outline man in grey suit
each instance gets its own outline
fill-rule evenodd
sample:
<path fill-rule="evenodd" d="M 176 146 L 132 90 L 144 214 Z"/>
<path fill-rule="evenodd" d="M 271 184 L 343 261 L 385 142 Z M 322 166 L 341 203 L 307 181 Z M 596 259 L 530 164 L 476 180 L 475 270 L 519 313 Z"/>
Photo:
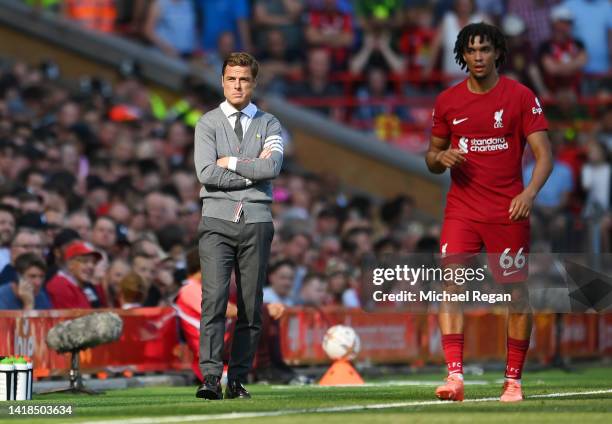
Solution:
<path fill-rule="evenodd" d="M 205 380 L 195 393 L 198 398 L 222 399 L 220 379 L 223 369 L 222 356 L 225 326 L 225 314 L 228 301 L 231 272 L 236 273 L 238 316 L 233 339 L 225 398 L 249 398 L 251 394 L 242 386 L 252 365 L 262 325 L 261 310 L 265 278 L 271 243 L 274 233 L 270 205 L 272 201 L 272 181 L 280 172 L 283 156 L 283 145 L 280 122 L 273 116 L 258 109 L 251 101 L 258 71 L 258 62 L 248 53 L 232 53 L 224 62 L 222 70 L 222 84 L 226 100 L 218 107 L 203 115 L 198 122 L 195 131 L 195 165 L 198 178 L 202 185 L 200 196 L 203 201 L 201 222 L 199 228 L 199 250 L 202 273 L 202 312 L 200 326 L 200 368 Z"/>

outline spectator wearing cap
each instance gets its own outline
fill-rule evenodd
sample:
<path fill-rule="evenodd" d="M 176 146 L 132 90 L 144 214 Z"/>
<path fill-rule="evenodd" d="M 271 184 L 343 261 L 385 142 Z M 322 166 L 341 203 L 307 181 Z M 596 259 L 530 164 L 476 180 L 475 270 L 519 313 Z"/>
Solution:
<path fill-rule="evenodd" d="M 575 94 L 579 94 L 582 76 L 582 71 L 587 61 L 587 55 L 581 40 L 576 39 L 572 36 L 573 20 L 573 13 L 567 8 L 563 6 L 556 6 L 551 11 L 550 17 L 552 24 L 552 34 L 550 39 L 546 41 L 539 47 L 538 60 L 543 71 L 544 81 L 549 91 L 554 94 L 560 93 L 570 88 Z"/>
<path fill-rule="evenodd" d="M 3 269 L 10 261 L 10 245 L 14 237 L 16 228 L 16 210 L 11 206 L 4 204 L 0 204 L 0 269 Z"/>
<path fill-rule="evenodd" d="M 69 228 L 64 228 L 54 237 L 49 251 L 47 257 L 47 261 L 48 267 L 46 280 L 48 280 L 54 276 L 64 265 L 65 247 L 74 241 L 81 239 L 78 232 Z"/>
<path fill-rule="evenodd" d="M 45 290 L 42 286 L 45 278 L 46 269 L 46 265 L 44 261 L 40 256 L 33 253 L 25 253 L 16 258 L 15 263 L 16 273 L 18 277 L 16 281 L 0 287 L 0 310 L 14 310 L 51 309 L 51 304 Z"/>
<path fill-rule="evenodd" d="M 89 243 L 81 241 L 74 241 L 65 248 L 65 267 L 57 272 L 55 276 L 51 278 L 46 287 L 49 297 L 54 308 L 59 309 L 66 309 L 73 308 L 86 309 L 97 308 L 105 306 L 105 300 L 103 296 L 102 288 L 91 284 L 96 263 L 102 259 L 102 255 Z"/>
<path fill-rule="evenodd" d="M 11 243 L 10 252 L 10 261 L 0 272 L 0 286 L 7 283 L 16 281 L 18 277 L 15 269 L 14 262 L 16 258 L 25 253 L 34 253 L 43 259 L 44 247 L 45 249 L 44 236 L 40 232 L 31 228 L 22 227 L 18 229 Z"/>

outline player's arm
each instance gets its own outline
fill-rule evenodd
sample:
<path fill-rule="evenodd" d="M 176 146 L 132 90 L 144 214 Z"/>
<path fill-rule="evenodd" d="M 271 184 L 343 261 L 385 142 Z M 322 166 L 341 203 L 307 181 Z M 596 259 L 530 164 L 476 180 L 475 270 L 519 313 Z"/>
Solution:
<path fill-rule="evenodd" d="M 447 168 L 451 168 L 459 165 L 465 162 L 466 160 L 464 153 L 457 149 L 450 148 L 450 139 L 432 136 L 430 142 L 429 148 L 425 158 L 427 166 L 432 173 L 439 174 L 444 173 Z"/>
<path fill-rule="evenodd" d="M 553 162 L 550 142 L 546 131 L 537 131 L 527 136 L 527 141 L 532 151 L 535 158 L 535 164 L 530 182 L 519 195 L 512 199 L 509 210 L 511 220 L 515 221 L 528 218 L 534 199 L 552 172 Z"/>

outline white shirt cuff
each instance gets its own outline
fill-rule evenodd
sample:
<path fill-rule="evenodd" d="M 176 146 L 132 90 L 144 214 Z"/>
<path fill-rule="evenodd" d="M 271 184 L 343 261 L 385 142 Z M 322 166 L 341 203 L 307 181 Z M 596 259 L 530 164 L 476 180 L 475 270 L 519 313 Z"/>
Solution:
<path fill-rule="evenodd" d="M 245 177 L 245 181 L 247 186 L 249 186 L 253 185 L 253 181 Z"/>
<path fill-rule="evenodd" d="M 235 172 L 236 171 L 237 161 L 237 157 L 230 157 L 228 163 L 228 169 Z"/>

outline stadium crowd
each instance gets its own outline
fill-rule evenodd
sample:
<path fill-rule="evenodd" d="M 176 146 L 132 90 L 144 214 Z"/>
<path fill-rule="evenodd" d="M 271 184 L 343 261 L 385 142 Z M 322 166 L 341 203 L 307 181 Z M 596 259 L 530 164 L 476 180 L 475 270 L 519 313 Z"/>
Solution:
<path fill-rule="evenodd" d="M 553 105 L 548 118 L 564 126 L 569 120 L 593 121 L 602 117 L 605 112 L 597 106 L 610 103 L 610 34 L 612 30 L 612 7 L 607 0 L 305 0 L 72 0 L 27 0 L 55 10 L 89 28 L 114 33 L 146 43 L 170 56 L 205 63 L 217 71 L 230 51 L 245 50 L 255 54 L 262 63 L 261 85 L 269 91 L 326 114 L 334 119 L 377 134 L 381 138 L 421 152 L 426 147 L 429 116 L 435 93 L 463 77 L 464 73 L 454 61 L 453 44 L 460 29 L 469 22 L 484 21 L 499 25 L 508 39 L 511 54 L 502 71 L 530 87 L 544 103 Z"/>

